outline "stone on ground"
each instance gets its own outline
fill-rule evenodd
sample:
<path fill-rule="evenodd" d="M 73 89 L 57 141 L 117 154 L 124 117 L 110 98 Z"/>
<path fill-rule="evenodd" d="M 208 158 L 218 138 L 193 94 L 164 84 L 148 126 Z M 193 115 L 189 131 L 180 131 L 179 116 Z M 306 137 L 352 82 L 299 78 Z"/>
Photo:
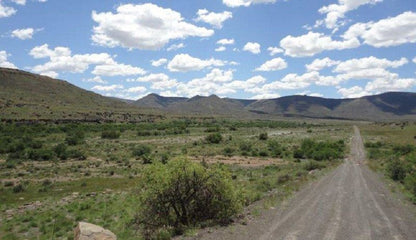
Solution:
<path fill-rule="evenodd" d="M 108 230 L 96 225 L 84 222 L 79 222 L 77 227 L 74 229 L 75 235 L 75 236 L 74 240 L 116 240 L 117 238 L 115 234 Z"/>

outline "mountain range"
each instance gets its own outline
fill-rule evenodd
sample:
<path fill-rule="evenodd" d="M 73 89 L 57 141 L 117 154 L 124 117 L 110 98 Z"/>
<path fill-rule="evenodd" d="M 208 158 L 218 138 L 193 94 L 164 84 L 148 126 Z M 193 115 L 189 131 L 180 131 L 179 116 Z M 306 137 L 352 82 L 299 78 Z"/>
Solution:
<path fill-rule="evenodd" d="M 136 101 L 107 97 L 79 88 L 67 82 L 15 69 L 0 68 L 0 119 L 68 119 L 88 121 L 139 121 L 150 118 L 158 118 L 162 115 L 183 116 L 202 116 L 215 117 L 219 116 L 240 118 L 270 118 L 278 117 L 341 119 L 381 121 L 386 120 L 416 120 L 416 93 L 404 92 L 390 92 L 358 98 L 344 99 L 334 99 L 297 95 L 272 99 L 256 100 L 221 98 L 215 95 L 207 96 L 195 96 L 191 98 L 177 97 L 165 97 L 155 94 L 150 94 Z"/>

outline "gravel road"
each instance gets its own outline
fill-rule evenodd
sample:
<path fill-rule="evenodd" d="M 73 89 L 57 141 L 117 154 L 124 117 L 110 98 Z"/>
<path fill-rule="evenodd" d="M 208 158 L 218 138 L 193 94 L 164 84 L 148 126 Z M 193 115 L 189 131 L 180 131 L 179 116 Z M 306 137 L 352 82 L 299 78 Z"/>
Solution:
<path fill-rule="evenodd" d="M 362 139 L 358 128 L 354 126 L 354 135 L 352 139 L 350 157 L 343 164 L 323 178 L 300 191 L 283 206 L 278 209 L 271 209 L 266 211 L 257 219 L 245 226 L 237 224 L 232 226 L 203 232 L 192 238 L 218 240 L 223 239 L 272 240 L 329 240 L 333 239 L 346 240 L 365 240 L 369 239 L 380 240 L 416 240 L 416 221 L 415 208 L 396 194 L 391 193 L 380 176 L 369 170 L 365 164 L 365 154 Z"/>

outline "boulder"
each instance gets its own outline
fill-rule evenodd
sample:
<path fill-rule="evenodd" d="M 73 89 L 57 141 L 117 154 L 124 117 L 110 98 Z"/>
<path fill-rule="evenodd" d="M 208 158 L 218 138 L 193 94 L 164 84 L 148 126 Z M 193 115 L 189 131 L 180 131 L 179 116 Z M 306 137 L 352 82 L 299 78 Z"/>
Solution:
<path fill-rule="evenodd" d="M 96 225 L 84 222 L 79 222 L 77 226 L 74 230 L 75 234 L 75 236 L 74 240 L 116 240 L 117 238 L 115 234 L 108 230 Z"/>

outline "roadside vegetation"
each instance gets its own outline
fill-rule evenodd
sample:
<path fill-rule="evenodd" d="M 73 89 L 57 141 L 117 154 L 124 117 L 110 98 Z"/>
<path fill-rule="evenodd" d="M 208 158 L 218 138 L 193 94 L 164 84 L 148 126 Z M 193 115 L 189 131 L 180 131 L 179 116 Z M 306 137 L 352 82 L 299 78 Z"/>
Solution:
<path fill-rule="evenodd" d="M 317 177 L 322 170 L 335 167 L 345 155 L 346 141 L 351 133 L 351 128 L 342 124 L 328 123 L 311 124 L 299 121 L 286 122 L 274 121 L 244 121 L 192 118 L 133 124 L 123 123 L 34 124 L 12 123 L 0 123 L 0 239 L 72 239 L 74 227 L 78 221 L 85 221 L 100 225 L 111 230 L 121 239 L 144 238 L 167 239 L 175 235 L 185 233 L 190 229 L 220 224 L 226 224 L 237 219 L 244 219 L 243 208 L 265 198 L 273 199 L 273 204 L 285 198 L 306 182 Z"/>
<path fill-rule="evenodd" d="M 416 126 L 414 123 L 407 123 L 388 124 L 374 124 L 365 128 L 363 131 L 366 137 L 365 147 L 366 147 L 370 167 L 385 174 L 390 179 L 397 183 L 397 186 L 408 195 L 411 200 L 416 204 Z"/>

